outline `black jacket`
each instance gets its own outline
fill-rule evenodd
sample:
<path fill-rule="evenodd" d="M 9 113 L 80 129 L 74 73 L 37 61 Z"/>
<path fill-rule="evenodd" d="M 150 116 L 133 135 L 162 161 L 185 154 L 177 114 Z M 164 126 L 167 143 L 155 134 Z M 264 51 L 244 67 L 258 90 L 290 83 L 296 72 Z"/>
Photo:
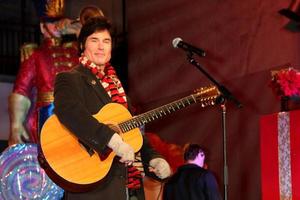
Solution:
<path fill-rule="evenodd" d="M 164 187 L 163 199 L 166 200 L 221 200 L 220 195 L 218 190 L 218 186 L 215 179 L 214 175 L 209 171 L 202 168 L 194 164 L 187 164 L 178 168 L 177 172 L 168 180 Z"/>
<path fill-rule="evenodd" d="M 108 150 L 107 144 L 114 133 L 109 127 L 97 121 L 92 115 L 96 114 L 102 107 L 108 103 L 111 103 L 111 99 L 101 84 L 91 72 L 86 68 L 81 65 L 69 72 L 64 72 L 57 75 L 55 84 L 54 97 L 55 113 L 62 124 L 66 127 L 86 146 L 102 154 Z M 108 174 L 105 178 L 102 183 L 97 186 L 94 190 L 84 193 L 74 193 L 66 192 L 66 199 L 78 200 L 81 199 L 87 200 L 106 199 L 126 199 L 126 169 L 123 164 L 119 162 L 117 157 L 116 157 Z M 150 146 L 146 140 L 144 140 L 141 150 L 142 159 L 144 166 L 147 166 L 150 160 L 159 156 Z M 143 190 L 141 189 L 139 194 L 140 198 L 138 199 L 143 199 Z M 145 167 L 145 171 L 147 171 L 147 167 Z"/>

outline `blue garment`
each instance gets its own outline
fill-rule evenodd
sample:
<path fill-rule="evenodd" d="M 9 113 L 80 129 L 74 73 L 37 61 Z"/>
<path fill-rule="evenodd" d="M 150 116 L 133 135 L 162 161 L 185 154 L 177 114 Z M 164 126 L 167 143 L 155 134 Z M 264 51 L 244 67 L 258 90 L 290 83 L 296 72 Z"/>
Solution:
<path fill-rule="evenodd" d="M 48 118 L 53 114 L 54 114 L 54 105 L 55 104 L 51 103 L 50 104 L 41 108 L 40 107 L 38 118 L 38 132 L 39 134 L 41 130 L 43 125 Z"/>

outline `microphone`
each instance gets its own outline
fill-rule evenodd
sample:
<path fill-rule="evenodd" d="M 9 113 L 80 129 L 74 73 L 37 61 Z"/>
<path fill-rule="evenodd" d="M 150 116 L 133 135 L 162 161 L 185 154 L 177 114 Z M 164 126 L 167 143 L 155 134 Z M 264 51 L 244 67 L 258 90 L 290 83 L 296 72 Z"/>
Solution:
<path fill-rule="evenodd" d="M 180 48 L 186 51 L 195 53 L 200 56 L 203 57 L 207 56 L 205 51 L 201 49 L 184 42 L 183 41 L 181 38 L 177 37 L 178 38 L 173 39 L 172 43 L 174 48 Z"/>

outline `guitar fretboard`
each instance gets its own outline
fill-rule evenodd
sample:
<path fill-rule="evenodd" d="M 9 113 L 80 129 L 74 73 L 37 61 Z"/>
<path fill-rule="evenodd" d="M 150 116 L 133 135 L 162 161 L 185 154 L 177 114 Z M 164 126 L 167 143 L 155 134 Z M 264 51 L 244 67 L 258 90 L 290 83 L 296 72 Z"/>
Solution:
<path fill-rule="evenodd" d="M 145 113 L 136 116 L 132 118 L 131 119 L 120 123 L 119 126 L 123 133 L 146 124 L 169 114 L 186 107 L 197 102 L 195 95 L 191 95 L 186 97 L 185 97 L 178 100 L 165 105 L 149 111 Z"/>

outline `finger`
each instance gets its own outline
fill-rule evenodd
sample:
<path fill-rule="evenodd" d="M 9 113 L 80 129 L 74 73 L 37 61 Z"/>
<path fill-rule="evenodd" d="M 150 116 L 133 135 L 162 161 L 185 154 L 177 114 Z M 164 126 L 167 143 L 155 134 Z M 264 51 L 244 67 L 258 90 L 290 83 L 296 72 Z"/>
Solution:
<path fill-rule="evenodd" d="M 131 163 L 132 165 L 133 161 L 132 159 L 127 159 L 122 157 L 119 161 L 122 163 L 126 163 L 127 164 Z"/>
<path fill-rule="evenodd" d="M 150 173 L 151 172 L 155 172 L 155 168 L 154 168 L 150 166 L 148 168 Z"/>
<path fill-rule="evenodd" d="M 25 143 L 27 141 L 23 136 L 22 134 L 19 138 L 18 136 L 18 143 Z"/>
<path fill-rule="evenodd" d="M 116 132 L 118 133 L 122 133 L 122 132 L 119 126 L 113 122 L 109 121 L 106 122 L 109 127 L 110 128 Z"/>
<path fill-rule="evenodd" d="M 14 141 L 16 143 L 24 143 L 22 139 L 22 135 L 19 135 L 18 133 L 18 135 Z"/>
<path fill-rule="evenodd" d="M 23 137 L 25 140 L 29 140 L 29 136 L 27 132 L 25 130 L 22 135 L 23 135 Z"/>

